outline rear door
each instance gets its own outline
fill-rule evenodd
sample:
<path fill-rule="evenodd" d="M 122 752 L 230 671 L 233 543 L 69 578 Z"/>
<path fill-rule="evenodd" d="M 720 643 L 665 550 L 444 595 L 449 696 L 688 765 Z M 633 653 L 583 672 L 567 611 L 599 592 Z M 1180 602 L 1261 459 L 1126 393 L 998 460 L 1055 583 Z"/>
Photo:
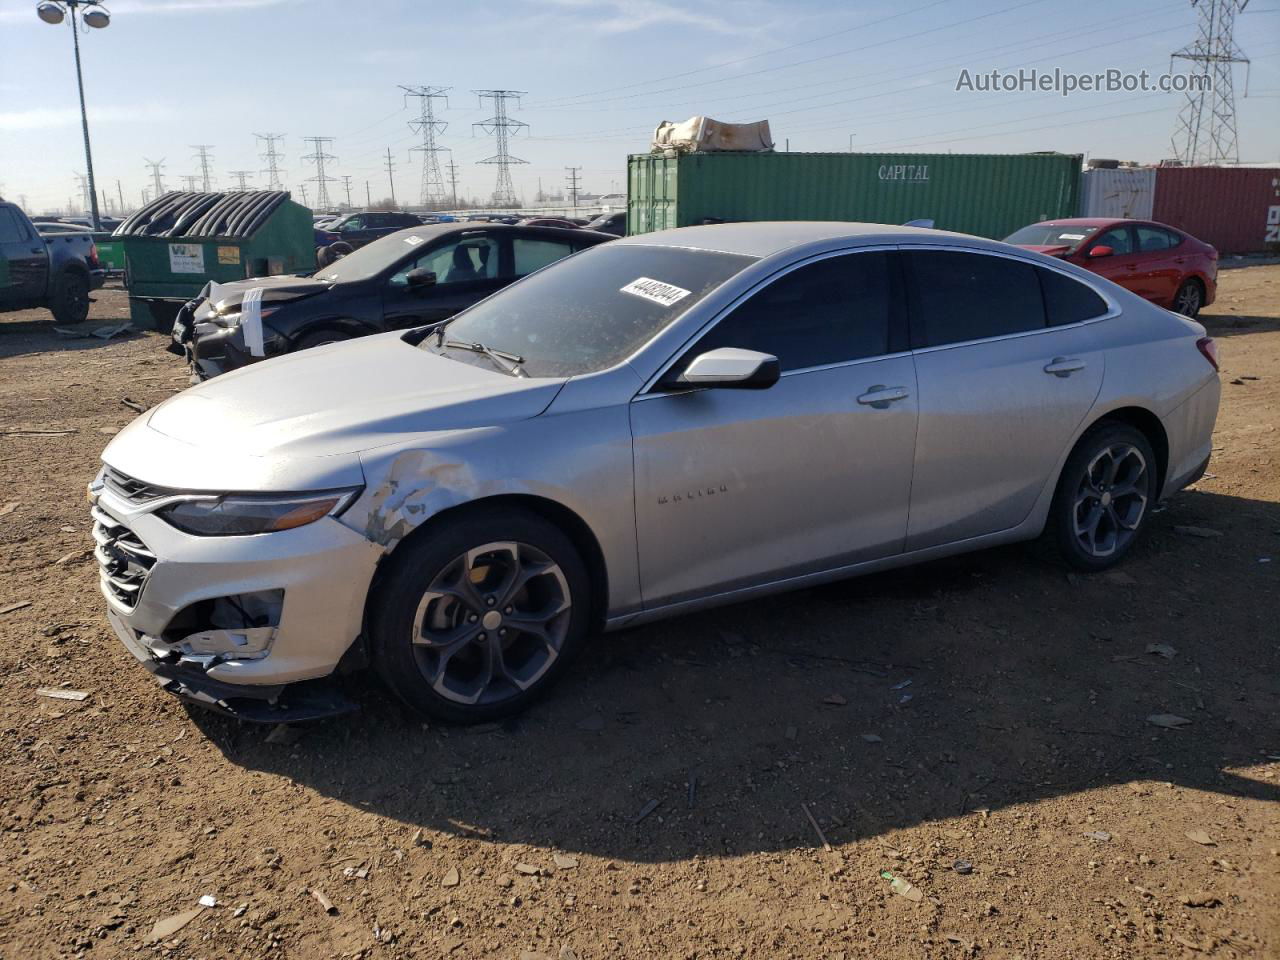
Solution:
<path fill-rule="evenodd" d="M 936 249 L 904 251 L 920 411 L 906 549 L 911 551 L 995 533 L 1015 526 L 1025 519 L 1065 451 L 1066 446 L 1097 397 L 1103 378 L 1103 355 L 1097 345 L 1093 320 L 1106 314 L 1110 306 L 1089 287 L 1065 275 L 1008 256 Z M 1054 308 L 1046 312 L 1046 291 Z"/>
<path fill-rule="evenodd" d="M 47 288 L 49 255 L 44 239 L 32 231 L 23 217 L 8 205 L 0 205 L 0 301 L 10 303 L 35 301 L 44 298 Z"/>
<path fill-rule="evenodd" d="M 1166 230 L 1153 224 L 1136 224 L 1134 228 L 1136 243 L 1138 271 L 1146 291 L 1143 296 L 1164 306 L 1170 306 L 1180 284 L 1182 268 L 1175 260 L 1177 254 L 1175 241 L 1179 239 Z"/>
<path fill-rule="evenodd" d="M 780 360 L 781 379 L 769 389 L 652 390 L 631 402 L 638 546 L 645 606 L 652 607 L 900 553 L 906 529 L 917 413 L 915 377 L 889 269 L 889 251 L 869 251 L 822 258 L 784 274 L 737 306 L 686 350 L 672 369 L 678 373 L 697 355 L 720 346 L 769 352 Z"/>
<path fill-rule="evenodd" d="M 503 266 L 509 259 L 504 250 L 503 238 L 488 230 L 480 229 L 448 234 L 416 257 L 404 261 L 385 284 L 383 296 L 384 312 L 388 329 L 408 328 L 447 319 L 510 282 L 510 272 Z M 408 273 L 416 269 L 424 269 L 436 274 L 437 282 L 429 287 L 409 286 Z"/>

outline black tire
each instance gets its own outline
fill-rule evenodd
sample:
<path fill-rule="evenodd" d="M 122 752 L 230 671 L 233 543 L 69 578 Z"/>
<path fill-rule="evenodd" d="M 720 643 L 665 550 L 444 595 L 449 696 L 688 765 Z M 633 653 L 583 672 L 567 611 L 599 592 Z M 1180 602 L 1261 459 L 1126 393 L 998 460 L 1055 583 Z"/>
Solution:
<path fill-rule="evenodd" d="M 1143 433 L 1130 425 L 1114 421 L 1103 421 L 1089 430 L 1079 441 L 1064 465 L 1050 511 L 1049 524 L 1060 552 L 1071 566 L 1090 572 L 1108 569 L 1121 561 L 1137 542 L 1156 503 L 1158 462 L 1150 443 Z M 1127 449 L 1137 452 L 1135 457 L 1127 454 L 1120 460 L 1108 453 Z M 1135 471 L 1139 459 L 1143 468 L 1132 484 L 1125 482 Z M 1090 520 L 1099 510 L 1101 514 L 1090 537 Z M 1108 478 L 1106 473 L 1110 462 L 1117 462 L 1117 470 Z M 1108 544 L 1107 530 L 1115 530 L 1114 542 Z M 1123 494 L 1132 485 L 1135 494 Z"/>
<path fill-rule="evenodd" d="M 87 318 L 90 307 L 88 279 L 76 271 L 70 270 L 62 272 L 55 280 L 50 295 L 49 307 L 56 321 L 62 324 L 75 324 L 84 322 Z"/>
<path fill-rule="evenodd" d="M 554 684 L 588 635 L 591 612 L 590 579 L 583 561 L 569 537 L 547 520 L 523 510 L 501 507 L 490 510 L 465 510 L 432 526 L 429 535 L 410 538 L 394 552 L 370 599 L 368 613 L 370 647 L 374 668 L 386 685 L 409 707 L 432 718 L 454 723 L 481 723 L 520 712 Z M 522 691 L 507 682 L 498 682 L 491 701 L 466 703 L 433 689 L 430 675 L 438 660 L 433 648 L 413 643 L 414 634 L 420 635 L 419 607 L 426 604 L 424 618 L 432 616 L 430 603 L 449 604 L 447 632 L 466 630 L 474 619 L 450 597 L 428 602 L 427 594 L 470 550 L 492 543 L 510 543 L 552 562 L 564 578 L 553 580 L 556 593 L 567 587 L 568 609 L 557 616 L 558 652 Z M 477 639 L 467 640 L 454 656 L 464 669 L 481 661 L 493 644 L 504 645 L 504 654 L 516 658 L 533 648 L 527 662 L 532 664 L 540 644 L 514 627 L 511 640 L 501 641 L 481 633 Z M 536 577 L 531 577 L 522 595 L 525 602 L 544 603 L 534 595 Z M 486 616 L 513 613 L 511 606 L 501 610 L 491 604 Z M 487 588 L 483 579 L 478 588 L 482 597 Z M 486 629 L 483 620 L 472 630 Z"/>
<path fill-rule="evenodd" d="M 343 342 L 354 338 L 352 334 L 344 331 L 333 329 L 321 329 L 302 335 L 294 345 L 293 350 L 298 351 L 334 343 Z"/>
<path fill-rule="evenodd" d="M 317 246 L 315 253 L 318 267 L 325 267 L 331 264 L 333 260 L 328 251 L 328 247 L 324 246 Z"/>
<path fill-rule="evenodd" d="M 1199 280 L 1191 277 L 1181 285 L 1175 296 L 1172 309 L 1178 313 L 1193 319 L 1197 316 L 1203 304 L 1204 298 L 1204 290 Z"/>

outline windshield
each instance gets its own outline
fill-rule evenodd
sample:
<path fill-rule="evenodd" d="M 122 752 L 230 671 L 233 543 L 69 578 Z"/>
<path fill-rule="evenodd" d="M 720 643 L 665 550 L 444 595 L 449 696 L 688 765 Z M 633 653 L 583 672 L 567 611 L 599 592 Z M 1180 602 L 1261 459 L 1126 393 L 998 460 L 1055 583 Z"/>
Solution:
<path fill-rule="evenodd" d="M 445 326 L 445 339 L 478 344 L 523 358 L 522 370 L 530 376 L 576 376 L 602 370 L 619 363 L 710 292 L 754 261 L 753 257 L 661 246 L 604 244 L 576 254 L 535 273 L 465 311 Z M 483 355 L 443 347 L 449 357 L 477 365 L 490 363 Z M 427 336 L 421 348 L 436 351 L 436 336 Z"/>
<path fill-rule="evenodd" d="M 380 273 L 408 253 L 426 243 L 426 239 L 411 232 L 398 232 L 385 236 L 355 250 L 351 253 L 316 272 L 313 278 L 333 282 L 350 282 L 368 279 Z"/>
<path fill-rule="evenodd" d="M 1100 224 L 1074 224 L 1064 225 L 1048 223 L 1040 223 L 1025 227 L 1006 237 L 1004 242 L 1016 245 L 1029 246 L 1067 246 L 1073 251 L 1090 235 L 1099 228 Z"/>

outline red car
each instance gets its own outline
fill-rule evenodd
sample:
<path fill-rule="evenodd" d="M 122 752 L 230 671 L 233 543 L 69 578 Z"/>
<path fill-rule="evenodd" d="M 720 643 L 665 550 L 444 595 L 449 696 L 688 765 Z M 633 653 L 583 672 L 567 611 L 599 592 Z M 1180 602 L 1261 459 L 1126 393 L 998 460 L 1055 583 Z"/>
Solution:
<path fill-rule="evenodd" d="M 1218 253 L 1215 248 L 1167 225 L 1147 221 L 1123 219 L 1071 218 L 1037 223 L 1020 229 L 1004 240 L 1008 243 L 1066 260 L 1100 275 L 1144 298 L 1182 315 L 1194 318 L 1202 307 L 1213 303 L 1216 292 Z"/>

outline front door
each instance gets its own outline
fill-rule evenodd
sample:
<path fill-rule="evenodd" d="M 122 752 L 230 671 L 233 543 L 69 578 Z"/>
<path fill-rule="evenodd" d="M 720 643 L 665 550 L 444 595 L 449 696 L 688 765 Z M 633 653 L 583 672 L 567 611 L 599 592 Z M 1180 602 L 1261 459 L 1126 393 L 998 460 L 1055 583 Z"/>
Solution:
<path fill-rule="evenodd" d="M 1063 275 L 1006 256 L 927 249 L 905 253 L 920 410 L 907 547 L 908 552 L 1010 529 L 1025 520 L 1101 388 L 1104 356 L 1097 344 L 1094 325 L 1082 322 L 1106 311 L 1106 304 L 1088 287 Z M 1040 270 L 1079 289 L 1061 289 L 1039 279 Z M 1050 298 L 1052 317 L 1046 317 L 1045 298 Z M 1075 316 L 1059 315 L 1059 310 L 1076 310 Z"/>
<path fill-rule="evenodd" d="M 676 375 L 700 352 L 729 345 L 778 356 L 782 378 L 769 389 L 656 390 L 638 396 L 632 404 L 638 546 L 644 604 L 648 608 L 900 553 L 906 530 L 917 412 L 914 368 L 890 294 L 889 252 L 873 251 L 829 257 L 792 270 L 751 296 L 704 334 L 671 369 Z"/>
<path fill-rule="evenodd" d="M 1134 254 L 1134 242 L 1131 228 L 1123 225 L 1111 229 L 1097 236 L 1083 253 L 1085 257 L 1078 262 L 1087 269 L 1141 296 L 1145 296 L 1146 283 L 1140 273 Z M 1113 254 L 1103 257 L 1093 257 L 1087 255 L 1096 247 L 1110 247 Z"/>
<path fill-rule="evenodd" d="M 509 271 L 503 267 L 502 241 L 486 231 L 467 231 L 448 235 L 415 258 L 405 261 L 390 278 L 384 290 L 384 313 L 387 329 L 409 328 L 447 319 L 510 282 Z M 436 284 L 429 286 L 411 286 L 408 281 L 409 272 L 418 268 L 436 274 Z"/>

